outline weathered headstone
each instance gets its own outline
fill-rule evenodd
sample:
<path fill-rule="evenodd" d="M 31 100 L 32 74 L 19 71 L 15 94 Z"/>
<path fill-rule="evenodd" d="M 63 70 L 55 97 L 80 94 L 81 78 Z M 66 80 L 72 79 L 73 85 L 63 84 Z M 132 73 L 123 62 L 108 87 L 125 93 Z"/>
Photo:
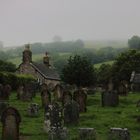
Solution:
<path fill-rule="evenodd" d="M 73 97 L 73 98 L 79 105 L 79 111 L 82 112 L 86 112 L 87 108 L 86 107 L 87 98 L 87 94 L 83 89 L 79 89 L 75 91 Z"/>
<path fill-rule="evenodd" d="M 110 78 L 108 85 L 108 89 L 106 90 L 110 91 L 113 91 L 114 89 L 114 85 L 111 79 Z"/>
<path fill-rule="evenodd" d="M 27 111 L 28 116 L 33 117 L 37 117 L 39 114 L 39 105 L 35 103 L 31 103 L 28 108 Z"/>
<path fill-rule="evenodd" d="M 62 102 L 63 106 L 67 103 L 69 103 L 72 99 L 72 95 L 70 91 L 66 90 L 63 92 Z"/>
<path fill-rule="evenodd" d="M 96 140 L 96 132 L 94 128 L 79 128 L 79 139 L 77 140 Z"/>
<path fill-rule="evenodd" d="M 63 93 L 64 90 L 62 86 L 58 84 L 57 84 L 54 89 L 53 91 L 54 93 L 53 94 L 55 102 L 56 101 L 62 101 Z"/>
<path fill-rule="evenodd" d="M 106 92 L 102 92 L 102 106 L 104 107 L 105 106 L 109 106 L 114 107 L 118 105 L 119 103 L 119 97 L 116 91 L 109 91 L 111 92 L 107 91 Z"/>
<path fill-rule="evenodd" d="M 54 103 L 51 105 L 47 105 L 45 113 L 45 117 L 44 126 L 45 131 L 48 132 L 50 130 L 52 129 L 50 128 L 62 128 L 62 110 L 60 106 L 58 105 L 60 104 Z"/>
<path fill-rule="evenodd" d="M 51 93 L 46 89 L 44 89 L 41 93 L 42 107 L 45 107 L 51 103 Z"/>
<path fill-rule="evenodd" d="M 10 95 L 11 90 L 11 86 L 7 84 L 8 85 L 3 86 L 1 83 L 0 88 L 0 100 L 8 100 Z"/>
<path fill-rule="evenodd" d="M 138 100 L 136 106 L 136 107 L 140 107 L 140 100 Z"/>
<path fill-rule="evenodd" d="M 19 88 L 17 90 L 17 99 L 19 99 L 23 101 L 31 101 L 33 96 L 32 91 L 31 85 L 29 83 L 25 83 L 25 84 L 19 86 Z"/>
<path fill-rule="evenodd" d="M 79 120 L 79 106 L 77 102 L 75 101 L 71 101 L 67 103 L 64 105 L 64 124 L 69 125 L 74 124 L 78 124 Z"/>
<path fill-rule="evenodd" d="M 4 85 L 0 84 L 0 100 L 4 99 L 3 98 L 3 86 Z"/>
<path fill-rule="evenodd" d="M 124 95 L 125 97 L 128 93 L 128 86 L 126 82 L 124 81 L 123 81 L 119 84 L 118 89 L 118 94 L 120 95 Z"/>
<path fill-rule="evenodd" d="M 68 135 L 68 130 L 65 128 L 58 128 L 56 129 L 55 127 L 50 130 L 52 131 L 49 131 L 48 136 L 48 140 L 69 140 Z"/>
<path fill-rule="evenodd" d="M 24 89 L 23 85 L 20 85 L 17 90 L 17 99 L 21 99 L 21 97 L 22 97 L 24 93 Z"/>
<path fill-rule="evenodd" d="M 21 121 L 21 118 L 19 113 L 15 108 L 9 107 L 2 113 L 1 119 L 2 125 L 2 140 L 19 140 L 19 125 Z"/>
<path fill-rule="evenodd" d="M 0 101 L 0 117 L 2 113 L 9 105 L 8 103 L 4 101 Z"/>
<path fill-rule="evenodd" d="M 130 140 L 131 138 L 130 139 L 130 134 L 127 128 L 110 128 L 109 136 L 109 140 Z"/>

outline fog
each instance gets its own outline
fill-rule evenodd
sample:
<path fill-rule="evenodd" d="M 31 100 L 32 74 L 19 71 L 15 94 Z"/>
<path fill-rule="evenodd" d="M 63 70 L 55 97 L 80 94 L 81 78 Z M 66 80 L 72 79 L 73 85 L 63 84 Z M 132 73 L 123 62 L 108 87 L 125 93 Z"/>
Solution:
<path fill-rule="evenodd" d="M 0 0 L 0 41 L 3 41 L 5 46 L 21 45 L 22 44 L 36 42 L 50 42 L 55 35 L 61 36 L 63 40 L 74 40 L 78 39 L 89 40 L 99 40 L 122 39 L 127 39 L 134 35 L 140 35 L 140 1 L 138 0 Z"/>

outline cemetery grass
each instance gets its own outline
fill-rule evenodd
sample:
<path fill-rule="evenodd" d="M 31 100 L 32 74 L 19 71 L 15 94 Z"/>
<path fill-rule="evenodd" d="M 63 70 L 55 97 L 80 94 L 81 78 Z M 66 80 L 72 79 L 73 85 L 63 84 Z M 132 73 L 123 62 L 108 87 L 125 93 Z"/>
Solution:
<path fill-rule="evenodd" d="M 81 127 L 92 127 L 96 129 L 97 136 L 97 140 L 107 140 L 108 133 L 110 127 L 117 127 L 128 128 L 130 132 L 132 140 L 140 140 L 140 123 L 137 122 L 137 116 L 140 116 L 140 110 L 136 106 L 137 101 L 140 99 L 140 93 L 131 93 L 127 96 L 121 96 L 120 99 L 120 103 L 118 107 L 101 107 L 101 97 L 100 93 L 97 93 L 92 95 L 88 95 L 87 108 L 87 112 L 85 113 L 81 113 L 79 123 L 76 127 L 75 125 L 71 126 L 67 126 L 69 133 L 70 140 L 77 140 L 78 134 L 78 128 Z M 10 97 L 9 104 L 14 107 L 18 109 L 21 115 L 22 119 L 21 125 L 20 126 L 20 130 L 21 140 L 47 140 L 47 135 L 43 130 L 44 114 L 44 110 L 40 107 L 40 112 L 38 117 L 36 118 L 31 118 L 27 116 L 26 112 L 27 108 L 30 103 L 31 102 L 26 102 L 18 101 L 16 98 L 16 94 L 14 91 Z M 41 107 L 41 101 L 39 93 L 32 101 L 34 104 L 34 102 L 39 104 L 40 106 Z M 0 133 L 2 130 L 2 126 L 0 122 Z"/>

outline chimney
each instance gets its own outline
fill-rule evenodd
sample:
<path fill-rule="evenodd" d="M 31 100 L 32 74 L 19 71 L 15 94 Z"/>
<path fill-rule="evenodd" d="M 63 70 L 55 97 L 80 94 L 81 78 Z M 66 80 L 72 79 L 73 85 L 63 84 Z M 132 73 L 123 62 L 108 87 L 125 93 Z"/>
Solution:
<path fill-rule="evenodd" d="M 23 59 L 22 57 L 23 63 L 28 63 L 32 62 L 32 52 L 30 50 L 30 44 L 26 44 L 25 46 L 25 50 L 23 52 Z"/>
<path fill-rule="evenodd" d="M 51 66 L 49 62 L 49 59 L 48 52 L 46 52 L 44 57 L 43 58 L 43 63 L 48 67 L 50 67 Z"/>

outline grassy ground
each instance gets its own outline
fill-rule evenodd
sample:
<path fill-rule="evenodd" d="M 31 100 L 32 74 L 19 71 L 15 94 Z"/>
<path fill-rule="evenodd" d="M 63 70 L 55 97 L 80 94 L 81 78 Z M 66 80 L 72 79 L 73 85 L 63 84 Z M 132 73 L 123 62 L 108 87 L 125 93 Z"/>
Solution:
<path fill-rule="evenodd" d="M 127 46 L 127 41 L 125 40 L 109 40 L 111 41 L 107 40 L 109 41 L 105 40 L 96 40 L 92 41 L 86 41 L 84 42 L 85 44 L 86 49 L 87 48 L 91 48 L 100 49 L 106 47 L 121 48 L 127 47 L 128 45 Z"/>
<path fill-rule="evenodd" d="M 94 94 L 96 95 L 88 95 L 87 107 L 87 111 L 86 113 L 82 113 L 80 114 L 80 118 L 79 125 L 77 126 L 70 126 L 68 127 L 70 135 L 70 139 L 73 140 L 77 137 L 78 133 L 78 128 L 81 127 L 92 127 L 96 129 L 97 135 L 97 140 L 107 140 L 107 138 L 108 132 L 110 127 L 122 127 L 122 128 L 126 127 L 130 130 L 132 140 L 140 140 L 140 135 L 139 137 L 140 131 L 140 123 L 137 123 L 136 119 L 139 114 L 140 117 L 140 109 L 139 111 L 137 107 L 136 109 L 136 103 L 140 98 L 140 93 L 135 94 L 131 93 L 126 97 L 120 97 L 120 103 L 118 107 L 101 107 L 101 97 L 99 93 Z M 47 134 L 43 132 L 44 111 L 43 109 L 40 109 L 40 112 L 39 117 L 35 118 L 31 118 L 26 116 L 26 110 L 28 106 L 31 103 L 27 102 L 17 101 L 16 99 L 16 95 L 17 94 L 13 93 L 10 98 L 9 103 L 12 106 L 17 108 L 21 114 L 22 120 L 20 127 L 20 133 L 23 139 L 24 140 L 47 140 Z M 41 105 L 40 95 L 39 97 L 39 95 L 34 98 L 32 102 L 35 102 Z M 0 132 L 2 127 L 0 123 Z"/>
<path fill-rule="evenodd" d="M 98 68 L 103 64 L 110 64 L 111 65 L 115 62 L 113 61 L 107 61 L 105 62 L 100 63 L 93 65 L 96 67 L 94 68 Z"/>

